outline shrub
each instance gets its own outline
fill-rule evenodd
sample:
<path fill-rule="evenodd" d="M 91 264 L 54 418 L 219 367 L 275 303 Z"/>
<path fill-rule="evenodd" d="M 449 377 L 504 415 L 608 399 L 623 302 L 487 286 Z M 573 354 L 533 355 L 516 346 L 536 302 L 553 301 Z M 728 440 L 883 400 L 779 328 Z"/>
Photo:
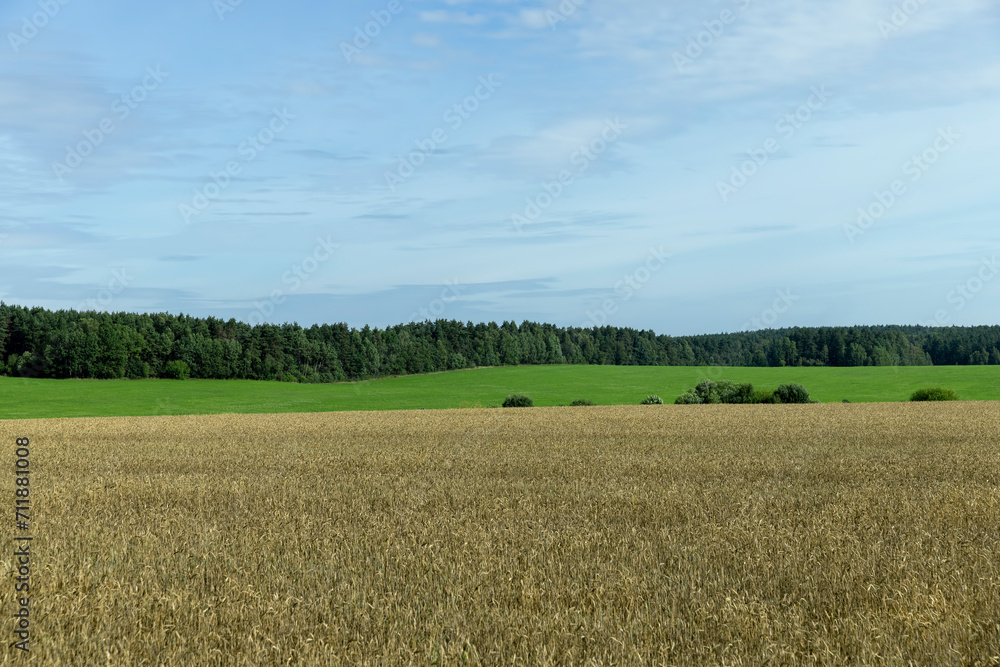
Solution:
<path fill-rule="evenodd" d="M 182 360 L 169 361 L 165 366 L 160 377 L 168 379 L 174 379 L 185 380 L 190 378 L 190 368 L 186 362 Z"/>
<path fill-rule="evenodd" d="M 720 403 L 733 404 L 738 404 L 753 403 L 754 391 L 752 384 L 748 383 L 736 383 L 726 380 L 718 383 L 716 387 Z"/>
<path fill-rule="evenodd" d="M 533 400 L 527 396 L 519 394 L 513 394 L 507 396 L 503 403 L 502 407 L 506 408 L 513 407 L 533 407 Z"/>
<path fill-rule="evenodd" d="M 676 399 L 674 404 L 760 404 L 783 403 L 803 403 L 818 402 L 810 400 L 808 393 L 801 385 L 795 384 L 780 385 L 776 391 L 760 390 L 755 390 L 751 383 L 737 383 L 727 380 L 717 382 L 705 380 Z"/>
<path fill-rule="evenodd" d="M 674 404 L 742 404 L 772 402 L 772 392 L 756 392 L 751 383 L 737 383 L 727 380 L 716 382 L 709 380 L 705 380 L 676 399 Z"/>
<path fill-rule="evenodd" d="M 781 403 L 794 404 L 802 404 L 811 402 L 809 395 L 806 389 L 798 384 L 783 384 L 778 387 L 774 393 L 775 398 Z"/>
<path fill-rule="evenodd" d="M 716 382 L 709 380 L 704 380 L 695 387 L 691 392 L 699 398 L 701 403 L 712 404 L 724 403 L 729 404 L 740 404 L 753 402 L 754 389 L 750 383 L 735 383 L 729 380 L 723 380 Z"/>
<path fill-rule="evenodd" d="M 679 405 L 696 404 L 700 404 L 704 401 L 692 390 L 680 396 L 675 400 L 675 404 Z"/>
<path fill-rule="evenodd" d="M 596 404 L 591 401 L 586 399 L 577 399 L 572 402 L 569 406 L 593 406 Z"/>
<path fill-rule="evenodd" d="M 700 403 L 719 403 L 719 395 L 717 390 L 718 386 L 716 382 L 709 380 L 704 380 L 697 385 L 694 389 L 694 393 L 701 399 Z"/>
<path fill-rule="evenodd" d="M 640 405 L 663 405 L 663 400 L 657 395 L 649 395 L 640 402 Z"/>
<path fill-rule="evenodd" d="M 924 388 L 916 391 L 910 396 L 910 401 L 948 401 L 959 400 L 958 396 L 953 390 L 937 387 L 932 388 Z"/>
<path fill-rule="evenodd" d="M 757 404 L 774 404 L 780 402 L 773 391 L 760 389 L 762 390 L 754 390 L 751 402 Z"/>

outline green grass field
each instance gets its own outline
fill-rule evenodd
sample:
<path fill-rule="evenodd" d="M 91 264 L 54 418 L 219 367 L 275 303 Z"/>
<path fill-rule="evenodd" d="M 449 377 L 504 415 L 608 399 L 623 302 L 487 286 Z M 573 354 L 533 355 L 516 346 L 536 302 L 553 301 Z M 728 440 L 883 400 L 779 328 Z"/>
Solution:
<path fill-rule="evenodd" d="M 199 414 L 316 412 L 350 410 L 425 409 L 498 406 L 508 393 L 525 393 L 533 398 L 536 406 L 565 405 L 581 397 L 603 405 L 636 404 L 648 394 L 658 394 L 668 403 L 702 379 L 727 379 L 772 389 L 783 383 L 800 383 L 808 389 L 812 397 L 822 402 L 859 402 L 904 401 L 919 387 L 941 386 L 956 390 L 963 400 L 1000 400 L 1000 366 L 817 368 L 735 368 L 579 366 L 524 366 L 478 369 L 359 382 L 322 385 L 226 380 L 46 380 L 0 377 L 0 418 L 43 418 Z"/>

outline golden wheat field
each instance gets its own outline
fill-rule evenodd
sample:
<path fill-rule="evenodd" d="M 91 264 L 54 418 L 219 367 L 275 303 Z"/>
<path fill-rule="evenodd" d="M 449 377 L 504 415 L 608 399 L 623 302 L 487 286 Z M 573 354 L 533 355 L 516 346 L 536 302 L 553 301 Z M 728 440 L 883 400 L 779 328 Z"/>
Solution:
<path fill-rule="evenodd" d="M 15 437 L 31 438 L 31 655 L 9 648 L 14 608 L 12 547 L 3 549 L 3 615 L 8 619 L 2 664 L 229 665 L 312 664 L 387 665 L 1000 664 L 1000 402 L 850 405 L 646 406 L 0 421 L 7 471 L 13 470 Z M 14 474 L 7 474 L 1 490 L 13 519 Z"/>

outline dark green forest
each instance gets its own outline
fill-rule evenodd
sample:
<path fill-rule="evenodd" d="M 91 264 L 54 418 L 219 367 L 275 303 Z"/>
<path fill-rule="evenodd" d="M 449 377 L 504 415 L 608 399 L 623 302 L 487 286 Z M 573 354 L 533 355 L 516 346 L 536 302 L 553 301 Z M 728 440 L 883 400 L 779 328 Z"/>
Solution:
<path fill-rule="evenodd" d="M 0 304 L 0 374 L 26 377 L 102 379 L 164 377 L 331 382 L 489 366 L 528 364 L 575 364 L 715 366 L 851 366 L 1000 364 L 1000 326 L 930 328 L 917 326 L 872 326 L 793 328 L 726 334 L 674 337 L 620 327 L 568 328 L 530 322 L 476 323 L 448 320 L 397 325 L 383 329 L 353 329 L 342 323 L 304 327 L 294 324 L 252 326 L 238 321 L 180 315 L 59 311 Z"/>

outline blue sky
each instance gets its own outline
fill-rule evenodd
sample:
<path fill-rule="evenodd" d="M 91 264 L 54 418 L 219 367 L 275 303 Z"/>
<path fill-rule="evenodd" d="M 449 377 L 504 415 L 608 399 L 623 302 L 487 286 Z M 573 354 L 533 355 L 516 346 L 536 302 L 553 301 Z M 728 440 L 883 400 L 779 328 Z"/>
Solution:
<path fill-rule="evenodd" d="M 998 155 L 1000 151 L 1000 8 L 987 0 L 840 0 L 806 3 L 788 0 L 662 1 L 384 0 L 346 3 L 186 0 L 148 5 L 105 0 L 0 1 L 0 300 L 28 306 L 211 315 L 253 322 L 335 322 L 382 327 L 418 319 L 546 321 L 565 326 L 619 325 L 677 335 L 772 327 L 871 324 L 994 324 L 1000 322 Z"/>

